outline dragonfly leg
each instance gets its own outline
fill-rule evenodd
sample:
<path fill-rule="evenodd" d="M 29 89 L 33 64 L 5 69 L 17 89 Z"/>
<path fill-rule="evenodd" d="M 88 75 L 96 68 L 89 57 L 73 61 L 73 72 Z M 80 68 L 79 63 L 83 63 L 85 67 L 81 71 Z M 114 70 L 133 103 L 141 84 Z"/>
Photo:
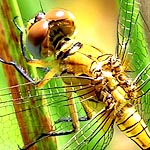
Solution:
<path fill-rule="evenodd" d="M 13 21 L 17 29 L 19 30 L 20 34 L 20 42 L 21 46 L 22 54 L 26 61 L 30 61 L 31 59 L 27 57 L 26 51 L 23 40 L 23 36 L 24 32 L 21 27 L 17 24 L 16 19 L 19 17 L 17 16 L 15 17 L 14 17 Z"/>
<path fill-rule="evenodd" d="M 70 117 L 66 117 L 68 118 L 61 118 L 56 121 L 55 120 L 55 124 L 57 124 L 63 122 L 72 122 L 72 118 Z M 79 117 L 79 119 L 77 119 L 81 122 L 82 121 L 88 121 L 90 119 L 86 116 L 82 116 L 84 117 Z"/>
<path fill-rule="evenodd" d="M 0 62 L 4 63 L 5 64 L 13 66 L 22 76 L 30 82 L 33 82 L 31 83 L 36 84 L 34 80 L 26 73 L 25 73 L 24 69 L 19 66 L 14 62 L 12 61 L 8 62 L 1 58 L 0 57 Z"/>
<path fill-rule="evenodd" d="M 76 132 L 79 131 L 80 127 L 79 118 L 78 117 L 76 105 L 72 95 L 72 92 L 68 92 L 71 91 L 71 88 L 66 88 L 67 99 L 68 105 L 70 111 L 70 115 L 72 120 L 72 124 Z"/>
<path fill-rule="evenodd" d="M 22 148 L 19 147 L 21 146 L 18 146 L 20 150 L 26 150 L 30 148 L 38 142 L 44 138 L 52 136 L 57 136 L 68 135 L 75 132 L 74 130 L 70 130 L 70 131 L 59 132 L 55 132 L 43 133 L 33 142 L 27 145 Z"/>
<path fill-rule="evenodd" d="M 16 62 L 11 61 L 9 62 L 1 58 L 0 57 L 0 62 L 4 63 L 5 64 L 13 66 L 24 78 L 30 82 L 31 82 L 36 85 L 38 84 L 39 87 L 41 87 L 47 83 L 50 79 L 49 80 L 46 78 L 52 78 L 56 71 L 53 70 L 53 69 L 49 71 L 45 74 L 44 78 L 39 81 L 36 81 L 28 75 L 22 67 L 18 66 Z M 17 29 L 19 30 L 20 34 L 20 42 L 22 54 L 25 59 L 27 63 L 28 64 L 32 66 L 43 68 L 49 67 L 49 63 L 42 61 L 43 60 L 33 59 L 33 60 L 27 57 L 26 49 L 24 45 L 23 38 L 24 31 L 21 28 L 17 23 L 16 21 L 17 17 L 18 16 L 14 17 L 13 21 Z"/>
<path fill-rule="evenodd" d="M 45 75 L 40 81 L 36 81 L 29 76 L 22 67 L 18 66 L 15 62 L 12 61 L 8 62 L 1 58 L 0 57 L 0 62 L 2 62 L 4 64 L 10 65 L 14 67 L 26 80 L 36 85 L 38 85 L 39 88 L 43 86 L 49 81 L 50 81 L 51 78 L 56 74 L 57 70 L 58 69 L 54 69 L 56 68 L 50 70 L 48 69 L 49 70 Z M 40 61 L 36 60 L 38 61 L 35 60 L 31 61 L 30 59 L 30 64 L 31 62 L 34 66 L 34 62 L 36 66 L 43 68 L 44 68 L 46 67 L 42 67 L 42 65 L 43 63 L 40 64 Z"/>
<path fill-rule="evenodd" d="M 43 87 L 44 85 L 50 81 L 52 77 L 54 77 L 57 72 L 58 72 L 57 68 L 52 68 L 51 70 L 47 72 L 43 78 L 43 79 L 40 80 L 37 85 L 39 88 Z"/>

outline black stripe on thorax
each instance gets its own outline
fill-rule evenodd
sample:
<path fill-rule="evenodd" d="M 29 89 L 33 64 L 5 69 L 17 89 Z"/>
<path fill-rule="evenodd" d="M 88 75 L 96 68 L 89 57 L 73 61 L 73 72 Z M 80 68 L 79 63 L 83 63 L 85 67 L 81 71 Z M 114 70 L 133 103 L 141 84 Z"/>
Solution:
<path fill-rule="evenodd" d="M 56 59 L 64 59 L 67 58 L 69 55 L 73 55 L 74 53 L 82 47 L 83 44 L 79 42 L 76 42 L 75 44 L 72 45 L 72 47 L 66 50 L 63 51 L 63 46 L 61 47 L 60 52 L 58 54 Z M 73 51 L 74 48 L 77 48 L 76 51 Z M 63 44 L 64 45 L 64 44 Z M 61 50 L 62 49 L 62 50 Z"/>

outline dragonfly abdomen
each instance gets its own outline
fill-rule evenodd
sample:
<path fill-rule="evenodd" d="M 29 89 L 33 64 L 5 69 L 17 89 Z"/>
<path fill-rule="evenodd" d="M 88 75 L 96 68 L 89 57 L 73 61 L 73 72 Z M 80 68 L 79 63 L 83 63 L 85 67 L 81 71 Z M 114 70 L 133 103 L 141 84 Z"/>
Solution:
<path fill-rule="evenodd" d="M 112 58 L 114 57 L 112 56 L 108 56 L 107 58 L 102 61 L 99 61 L 94 67 L 93 65 L 93 70 L 92 70 L 96 77 L 95 81 L 97 80 L 101 81 L 99 86 L 99 90 L 98 89 L 96 89 L 98 94 L 99 91 L 100 96 L 99 100 L 104 102 L 106 105 L 106 110 L 110 110 L 110 109 L 114 110 L 114 115 L 115 121 L 120 130 L 128 137 L 134 141 L 136 143 L 143 149 L 150 149 L 150 133 L 147 126 L 144 121 L 141 117 L 140 115 L 132 105 L 130 102 L 138 97 L 137 87 L 134 84 L 125 74 L 125 72 L 122 67 L 119 59 Z"/>
<path fill-rule="evenodd" d="M 120 112 L 117 113 L 115 121 L 120 130 L 128 137 L 131 139 L 143 149 L 147 149 L 150 148 L 150 133 L 147 126 L 139 114 L 136 110 L 135 108 L 130 105 L 126 105 L 126 106 L 122 108 Z"/>

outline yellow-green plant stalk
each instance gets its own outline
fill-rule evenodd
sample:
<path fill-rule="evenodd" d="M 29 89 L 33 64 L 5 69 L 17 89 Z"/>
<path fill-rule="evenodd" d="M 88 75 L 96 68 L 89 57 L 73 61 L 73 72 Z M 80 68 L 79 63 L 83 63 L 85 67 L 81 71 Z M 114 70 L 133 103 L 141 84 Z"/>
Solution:
<path fill-rule="evenodd" d="M 0 128 L 0 149 L 7 150 L 5 149 L 10 149 L 14 150 L 25 145 L 30 143 L 36 139 L 42 132 L 51 131 L 53 130 L 51 123 L 51 119 L 45 110 L 47 108 L 42 107 L 35 109 L 36 107 L 41 105 L 46 102 L 41 95 L 40 91 L 35 90 L 35 86 L 30 85 L 26 85 L 22 86 L 19 84 L 24 84 L 27 82 L 12 66 L 5 64 L 0 64 L 1 68 L 2 75 L 4 75 L 0 80 L 1 87 L 6 87 L 17 86 L 6 90 L 0 90 L 0 99 L 1 103 L 0 120 L 1 125 Z M 1 32 L 0 33 L 0 57 L 9 62 L 14 61 L 20 66 L 24 67 L 24 70 L 28 70 L 29 75 L 37 76 L 35 71 L 27 66 L 21 53 L 21 50 L 19 42 L 19 31 L 15 26 L 13 22 L 14 17 L 19 16 L 16 20 L 17 23 L 23 30 L 24 28 L 17 1 L 15 0 L 10 1 L 6 0 L 0 0 L 0 28 Z M 50 138 L 46 138 L 40 142 L 39 142 L 34 146 L 30 149 L 56 149 L 57 146 L 55 142 L 55 137 Z M 10 102 L 9 105 L 11 106 L 2 106 L 3 102 L 5 105 L 5 101 Z M 12 113 L 17 112 L 10 116 L 9 115 L 5 116 L 2 115 Z M 35 95 L 40 95 L 36 98 Z M 4 92 L 6 96 L 4 98 Z M 3 135 L 8 135 L 6 136 Z"/>

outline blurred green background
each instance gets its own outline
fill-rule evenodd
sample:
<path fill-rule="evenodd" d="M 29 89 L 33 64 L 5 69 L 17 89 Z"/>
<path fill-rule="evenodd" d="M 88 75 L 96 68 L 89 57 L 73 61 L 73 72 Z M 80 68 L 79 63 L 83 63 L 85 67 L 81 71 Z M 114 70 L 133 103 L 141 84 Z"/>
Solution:
<path fill-rule="evenodd" d="M 95 46 L 102 50 L 106 53 L 114 53 L 116 46 L 116 41 L 117 11 L 116 1 L 114 0 L 97 0 L 93 1 L 79 0 L 72 1 L 68 0 L 41 0 L 39 3 L 39 0 L 28 0 L 24 1 L 20 0 L 14 1 L 16 0 L 12 0 L 10 4 L 11 10 L 13 10 L 11 18 L 13 19 L 16 15 L 20 16 L 21 16 L 17 21 L 21 19 L 22 17 L 23 23 L 23 25 L 20 20 L 19 24 L 22 28 L 24 23 L 24 25 L 26 25 L 28 20 L 34 17 L 37 13 L 43 9 L 46 12 L 54 8 L 64 8 L 69 10 L 75 15 L 76 19 L 76 24 L 78 32 L 77 37 L 77 39 L 85 43 L 87 43 Z M 115 127 L 115 134 L 113 137 L 113 139 L 107 149 L 108 150 L 125 150 L 128 146 L 128 150 L 137 150 L 139 149 L 131 140 L 126 137 L 119 131 Z M 0 85 L 0 89 L 8 86 L 6 75 L 4 73 L 3 68 L 1 62 L 0 64 L 0 69 L 1 74 Z M 5 144 L 6 147 L 2 147 L 4 141 L 0 141 L 0 148 L 4 150 L 9 148 L 6 145 L 15 145 L 16 148 L 17 140 L 20 140 L 20 136 L 19 139 L 14 139 L 13 136 L 14 132 L 12 127 L 12 139 L 12 143 L 7 143 L 7 136 L 6 139 Z M 9 128 L 6 128 L 6 132 L 9 132 Z M 3 0 L 0 0 L 1 4 L 2 7 L 3 1 Z M 18 12 L 16 9 L 18 3 Z M 6 31 L 7 35 L 8 34 L 10 33 Z M 21 15 L 19 13 L 19 9 L 21 14 Z M 1 127 L 0 130 L 3 130 Z M 0 49 L 1 51 L 4 49 Z M 15 131 L 16 127 L 14 127 Z M 13 49 L 10 50 L 13 51 Z M 7 117 L 6 122 L 8 118 Z M 19 39 L 19 34 L 18 37 Z M 14 47 L 9 47 L 12 48 Z M 0 132 L 1 135 L 1 131 Z"/>

